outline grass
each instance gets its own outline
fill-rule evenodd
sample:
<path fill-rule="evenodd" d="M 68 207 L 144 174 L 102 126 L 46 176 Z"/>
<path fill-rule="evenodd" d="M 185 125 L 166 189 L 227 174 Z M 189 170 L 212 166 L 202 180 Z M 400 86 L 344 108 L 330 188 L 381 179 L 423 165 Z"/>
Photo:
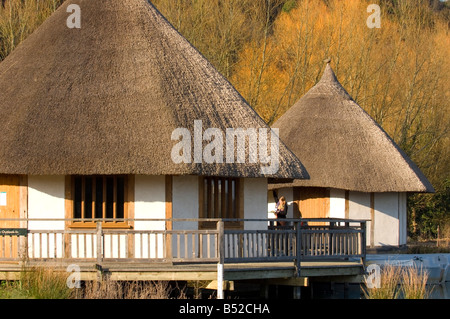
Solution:
<path fill-rule="evenodd" d="M 64 299 L 71 298 L 73 292 L 72 289 L 68 288 L 66 283 L 67 277 L 66 273 L 55 271 L 53 269 L 41 267 L 35 267 L 28 269 L 23 269 L 21 272 L 19 281 L 4 281 L 0 283 L 0 299 Z"/>
<path fill-rule="evenodd" d="M 364 294 L 367 299 L 426 299 L 430 296 L 430 291 L 427 291 L 426 286 L 428 278 L 428 273 L 416 267 L 401 267 L 387 264 L 389 265 L 382 266 L 380 287 L 368 288 L 364 289 Z"/>
<path fill-rule="evenodd" d="M 67 272 L 61 271 L 46 267 L 33 267 L 22 270 L 18 281 L 6 281 L 0 282 L 0 299 L 168 299 L 172 298 L 183 299 L 187 298 L 184 289 L 179 289 L 178 286 L 173 287 L 170 283 L 165 281 L 151 282 L 119 282 L 106 279 L 100 282 L 95 281 L 91 282 L 86 282 L 79 288 L 69 288 L 67 284 L 68 275 Z"/>
<path fill-rule="evenodd" d="M 34 267 L 22 270 L 19 281 L 8 281 L 0 282 L 0 299 L 168 299 L 172 298 L 181 299 L 187 299 L 185 288 L 181 289 L 167 281 L 149 282 L 119 282 L 107 279 L 100 281 L 85 282 L 81 288 L 68 288 L 67 283 L 67 272 L 59 271 L 46 267 Z M 428 299 L 430 292 L 426 288 L 428 273 L 415 267 L 401 267 L 387 264 L 381 268 L 380 288 L 363 288 L 366 299 Z M 194 298 L 199 298 L 199 290 L 205 287 L 201 286 L 195 286 Z"/>
<path fill-rule="evenodd" d="M 79 299 L 169 299 L 174 297 L 178 299 L 186 299 L 186 296 L 183 290 L 180 290 L 171 286 L 169 282 L 165 281 L 151 282 L 120 282 L 109 280 L 108 279 L 100 282 L 86 282 L 85 286 L 81 289 L 77 289 L 74 298 Z"/>

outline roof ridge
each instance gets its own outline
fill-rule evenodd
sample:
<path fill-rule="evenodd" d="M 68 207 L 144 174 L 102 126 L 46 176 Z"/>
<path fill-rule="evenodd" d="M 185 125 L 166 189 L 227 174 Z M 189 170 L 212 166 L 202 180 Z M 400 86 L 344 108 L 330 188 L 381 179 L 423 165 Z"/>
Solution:
<path fill-rule="evenodd" d="M 335 95 L 339 96 L 347 100 L 354 100 L 351 96 L 345 89 L 339 81 L 336 76 L 329 62 L 328 62 L 323 73 L 321 78 L 304 96 L 311 95 L 317 95 L 315 94 L 332 96 Z"/>

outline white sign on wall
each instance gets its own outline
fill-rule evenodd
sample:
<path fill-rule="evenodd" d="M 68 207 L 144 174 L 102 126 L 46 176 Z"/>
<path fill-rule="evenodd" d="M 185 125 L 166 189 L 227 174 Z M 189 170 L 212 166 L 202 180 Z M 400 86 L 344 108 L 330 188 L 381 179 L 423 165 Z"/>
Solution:
<path fill-rule="evenodd" d="M 5 192 L 0 192 L 0 206 L 7 206 L 7 193 Z"/>

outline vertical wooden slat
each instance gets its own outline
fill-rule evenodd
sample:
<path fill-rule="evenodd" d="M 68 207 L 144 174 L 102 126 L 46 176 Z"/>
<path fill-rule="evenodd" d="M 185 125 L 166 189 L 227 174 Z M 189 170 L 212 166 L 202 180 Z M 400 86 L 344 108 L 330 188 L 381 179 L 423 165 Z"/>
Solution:
<path fill-rule="evenodd" d="M 210 240 L 211 238 L 209 234 L 205 236 L 207 236 L 207 258 L 210 258 L 211 254 L 211 240 Z"/>
<path fill-rule="evenodd" d="M 349 192 L 347 189 L 345 192 L 345 218 L 348 219 L 349 219 Z"/>
<path fill-rule="evenodd" d="M 85 216 L 85 180 L 84 176 L 82 177 L 81 178 L 82 187 L 81 194 L 81 218 L 84 222 Z"/>
<path fill-rule="evenodd" d="M 191 236 L 192 238 L 191 237 L 192 245 L 192 258 L 196 258 L 196 239 L 195 241 L 196 234 L 194 233 L 193 232 Z"/>
<path fill-rule="evenodd" d="M 222 178 L 220 182 L 221 184 L 221 203 L 220 216 L 224 218 L 225 217 L 227 216 L 226 207 L 226 192 L 227 194 L 225 187 L 225 178 Z"/>
<path fill-rule="evenodd" d="M 5 253 L 6 255 L 5 248 L 5 236 L 0 236 L 2 244 L 1 245 L 1 254 L 0 254 L 2 258 L 5 258 Z"/>
<path fill-rule="evenodd" d="M 42 234 L 40 231 L 39 236 L 39 244 L 38 242 L 39 246 L 39 258 L 42 258 Z"/>
<path fill-rule="evenodd" d="M 96 215 L 95 214 L 96 207 L 95 203 L 96 199 L 96 178 L 95 175 L 92 179 L 92 205 L 92 219 L 94 219 Z"/>
<path fill-rule="evenodd" d="M 183 232 L 184 240 L 184 253 L 183 257 L 186 258 L 188 258 L 189 255 L 188 250 L 188 239 L 189 237 L 187 232 Z"/>
<path fill-rule="evenodd" d="M 223 221 L 220 220 L 217 224 L 217 230 L 218 234 L 217 243 L 218 247 L 216 247 L 216 249 L 219 260 L 217 267 L 217 293 L 218 299 L 222 299 L 224 298 L 223 293 L 223 276 L 225 257 L 225 252 L 224 254 L 225 247 L 224 236 L 225 238 L 224 225 Z"/>
<path fill-rule="evenodd" d="M 103 179 L 103 186 L 102 184 L 103 189 L 102 210 L 102 217 L 103 219 L 106 218 L 106 204 L 107 198 L 106 193 L 107 189 L 106 185 L 106 176 L 103 176 L 102 181 Z"/>
<path fill-rule="evenodd" d="M 165 229 L 170 232 L 173 228 L 173 224 L 172 220 L 173 216 L 173 203 L 172 205 L 173 197 L 173 176 L 167 175 L 165 178 L 165 214 L 166 222 Z M 164 239 L 165 245 L 165 253 L 167 258 L 172 258 L 172 235 L 169 233 L 167 233 Z"/>
<path fill-rule="evenodd" d="M 13 236 L 9 236 L 9 256 L 7 257 L 12 258 L 13 256 Z"/>
<path fill-rule="evenodd" d="M 110 234 L 110 258 L 113 258 L 114 257 L 113 252 L 113 234 Z"/>
<path fill-rule="evenodd" d="M 117 248 L 118 254 L 118 258 L 121 258 L 121 236 L 119 233 L 117 236 L 117 242 L 118 250 Z"/>
<path fill-rule="evenodd" d="M 148 258 L 151 258 L 151 238 L 150 234 L 147 234 L 147 248 Z M 143 244 L 143 238 L 144 234 L 141 234 L 141 247 Z M 141 249 L 141 259 L 143 256 L 143 249 Z"/>
<path fill-rule="evenodd" d="M 218 177 L 213 179 L 214 183 L 214 218 L 218 218 L 223 217 L 220 215 L 219 208 L 219 181 Z"/>
<path fill-rule="evenodd" d="M 116 220 L 117 216 L 117 181 L 117 176 L 114 176 L 113 179 L 113 219 Z"/>
<path fill-rule="evenodd" d="M 30 235 L 27 240 L 28 240 L 28 247 L 31 248 L 31 255 L 29 251 L 29 253 L 30 255 L 26 257 L 34 258 L 34 248 L 33 244 L 34 240 L 33 241 L 34 234 L 30 234 Z"/>
<path fill-rule="evenodd" d="M 95 244 L 94 235 L 96 234 L 91 233 L 91 258 L 96 258 L 94 257 L 95 255 L 95 246 L 94 242 Z"/>
<path fill-rule="evenodd" d="M 204 236 L 203 234 L 199 234 L 199 257 L 202 258 L 203 258 L 204 254 L 203 256 L 203 248 Z"/>
<path fill-rule="evenodd" d="M 47 258 L 50 258 L 50 233 L 47 233 L 46 236 L 47 241 L 46 246 L 47 250 L 46 248 Z"/>
<path fill-rule="evenodd" d="M 180 258 L 180 235 L 181 234 L 177 233 L 177 258 Z"/>
<path fill-rule="evenodd" d="M 232 218 L 233 216 L 233 200 L 232 196 L 233 192 L 232 189 L 232 179 L 227 179 L 227 184 L 228 189 L 227 194 L 228 198 L 227 200 L 228 204 L 226 216 L 228 218 Z"/>
<path fill-rule="evenodd" d="M 207 185 L 206 189 L 207 191 L 207 205 L 205 215 L 208 218 L 214 217 L 214 215 L 212 215 L 212 185 L 213 181 L 211 179 L 207 178 L 206 177 Z"/>
<path fill-rule="evenodd" d="M 135 235 L 136 236 L 138 236 L 139 240 L 139 258 L 143 258 L 144 255 L 143 254 L 144 238 L 144 234 L 142 233 L 140 233 Z M 150 258 L 150 252 L 149 247 L 147 247 L 148 253 L 148 258 Z M 147 246 L 150 246 L 149 238 L 148 240 L 147 238 L 148 243 Z M 146 235 L 149 237 L 150 235 L 151 234 Z"/>
<path fill-rule="evenodd" d="M 302 243 L 301 224 L 300 222 L 296 222 L 296 226 L 295 227 L 296 231 L 295 238 L 296 239 L 295 243 L 296 251 L 295 253 L 296 257 L 295 262 L 296 260 L 296 276 L 299 277 L 300 277 L 301 269 L 301 258 L 302 248 L 301 250 Z"/>
<path fill-rule="evenodd" d="M 57 258 L 57 233 L 52 234 L 55 236 L 53 236 L 54 248 L 54 257 Z"/>

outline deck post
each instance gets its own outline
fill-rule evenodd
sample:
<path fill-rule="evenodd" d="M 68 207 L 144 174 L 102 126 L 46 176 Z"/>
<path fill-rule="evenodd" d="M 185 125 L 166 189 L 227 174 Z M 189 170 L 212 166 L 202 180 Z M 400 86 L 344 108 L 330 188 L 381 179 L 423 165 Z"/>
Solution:
<path fill-rule="evenodd" d="M 224 231 L 224 223 L 221 219 L 217 223 L 218 239 L 217 243 L 218 245 L 217 249 L 218 251 L 218 255 L 219 261 L 217 265 L 217 298 L 220 299 L 224 299 L 224 286 L 223 288 L 224 280 L 224 254 L 225 250 Z"/>
<path fill-rule="evenodd" d="M 296 237 L 296 247 L 295 266 L 295 275 L 296 277 L 300 277 L 301 259 L 301 223 L 300 221 L 296 221 L 295 223 Z"/>
<path fill-rule="evenodd" d="M 97 252 L 97 261 L 96 263 L 97 273 L 99 281 L 103 280 L 102 279 L 102 262 L 103 258 L 102 239 L 103 236 L 102 231 L 102 223 L 103 222 L 99 221 L 96 224 L 96 228 L 97 232 L 96 236 L 97 242 L 97 248 L 96 246 Z"/>
<path fill-rule="evenodd" d="M 361 261 L 363 265 L 365 265 L 366 257 L 366 221 L 361 221 L 360 224 L 362 231 L 362 235 L 361 233 L 362 238 L 361 243 L 361 254 L 362 256 Z"/>

